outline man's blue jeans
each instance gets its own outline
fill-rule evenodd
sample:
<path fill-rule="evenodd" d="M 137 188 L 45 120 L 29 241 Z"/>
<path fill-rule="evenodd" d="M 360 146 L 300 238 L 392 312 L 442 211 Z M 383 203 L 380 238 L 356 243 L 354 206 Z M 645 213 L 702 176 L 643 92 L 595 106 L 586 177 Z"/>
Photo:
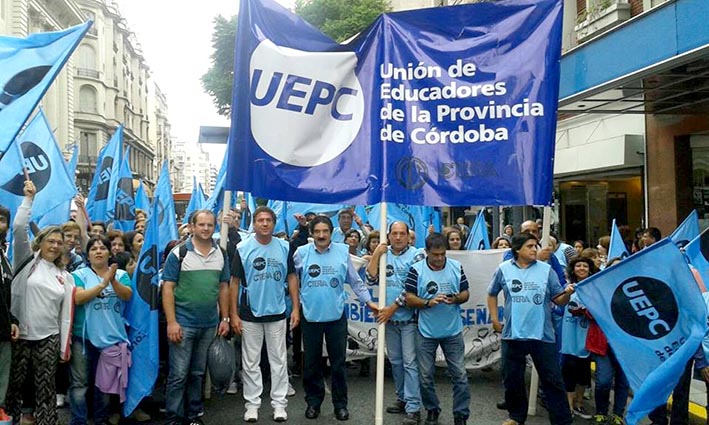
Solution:
<path fill-rule="evenodd" d="M 619 364 L 613 352 L 609 346 L 607 356 L 594 355 L 594 359 L 596 364 L 596 379 L 595 392 L 596 414 L 607 415 L 608 413 L 610 401 L 610 393 L 612 386 L 614 375 L 615 377 L 615 385 L 613 413 L 623 418 L 629 392 L 629 384 L 626 377 Z"/>
<path fill-rule="evenodd" d="M 423 405 L 428 411 L 440 411 L 440 403 L 436 394 L 434 381 L 435 371 L 435 357 L 437 346 L 441 346 L 448 366 L 448 370 L 453 386 L 453 416 L 468 419 L 470 413 L 469 406 L 471 397 L 464 362 L 464 343 L 462 332 L 453 336 L 434 339 L 425 337 L 417 332 L 417 351 L 420 379 L 420 387 Z"/>
<path fill-rule="evenodd" d="M 82 337 L 73 336 L 72 341 L 70 367 L 70 376 L 69 399 L 71 416 L 70 425 L 86 425 L 88 421 L 88 412 L 86 394 L 90 384 L 94 383 L 100 350 Z M 109 396 L 103 393 L 94 385 L 92 389 L 93 393 L 93 418 L 95 424 L 102 424 L 107 422 L 109 415 Z"/>
<path fill-rule="evenodd" d="M 214 327 L 204 328 L 190 328 L 182 326 L 182 339 L 180 343 L 169 342 L 169 371 L 166 390 L 166 416 L 168 421 L 180 421 L 186 419 L 194 419 L 203 410 L 202 395 L 202 389 L 206 366 L 208 348 L 214 337 L 215 331 Z"/>
<path fill-rule="evenodd" d="M 420 411 L 421 405 L 421 395 L 419 381 L 419 376 L 416 352 L 416 341 L 418 330 L 416 323 L 398 323 L 389 321 L 385 328 L 387 352 L 392 368 L 392 373 L 398 399 L 406 403 L 405 409 L 407 413 L 411 413 Z"/>

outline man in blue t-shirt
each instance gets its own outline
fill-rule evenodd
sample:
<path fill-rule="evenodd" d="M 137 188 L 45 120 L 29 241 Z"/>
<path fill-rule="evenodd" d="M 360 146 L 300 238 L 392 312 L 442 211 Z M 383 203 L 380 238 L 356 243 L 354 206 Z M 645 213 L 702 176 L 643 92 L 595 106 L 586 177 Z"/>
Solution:
<path fill-rule="evenodd" d="M 512 259 L 504 261 L 497 269 L 488 288 L 488 306 L 494 330 L 502 333 L 502 368 L 505 391 L 505 403 L 510 416 L 503 425 L 517 425 L 526 422 L 528 405 L 524 377 L 526 366 L 526 355 L 530 355 L 538 372 L 552 424 L 570 424 L 572 419 L 558 361 L 558 355 L 555 343 L 555 332 L 552 320 L 551 302 L 561 306 L 568 303 L 570 294 L 574 292 L 573 286 L 562 287 L 556 274 L 549 264 L 537 260 L 538 238 L 532 233 L 521 233 L 513 237 L 511 243 Z M 498 294 L 502 291 L 505 297 L 504 316 L 504 328 L 498 316 Z"/>
<path fill-rule="evenodd" d="M 423 405 L 427 411 L 426 425 L 436 425 L 441 411 L 434 384 L 436 350 L 440 346 L 444 353 L 453 386 L 453 413 L 455 425 L 464 425 L 469 417 L 470 392 L 464 361 L 464 340 L 462 334 L 463 326 L 460 314 L 460 305 L 469 299 L 468 283 L 460 262 L 446 258 L 447 239 L 439 233 L 434 233 L 425 238 L 426 260 L 415 263 L 409 270 L 406 280 L 406 305 L 418 309 L 418 325 L 417 352 L 420 380 L 420 387 Z"/>
<path fill-rule="evenodd" d="M 293 305 L 290 321 L 291 328 L 298 326 L 300 315 L 298 292 L 298 284 L 288 242 L 272 237 L 277 215 L 269 207 L 259 206 L 253 213 L 254 236 L 245 239 L 237 245 L 233 260 L 230 287 L 231 328 L 242 337 L 241 344 L 244 397 L 246 401 L 244 417 L 245 422 L 257 422 L 263 388 L 260 363 L 263 342 L 265 338 L 271 374 L 271 404 L 274 409 L 273 420 L 277 422 L 286 421 L 288 382 L 286 336 L 286 300 L 284 288 L 287 288 Z"/>
<path fill-rule="evenodd" d="M 405 281 L 411 266 L 425 257 L 423 250 L 409 246 L 409 229 L 407 224 L 397 220 L 389 226 L 388 240 L 391 246 L 382 243 L 375 249 L 367 267 L 367 277 L 370 282 L 376 283 L 379 275 L 379 259 L 386 254 L 386 307 L 381 309 L 378 319 L 379 323 L 386 323 L 385 331 L 386 335 L 387 355 L 391 363 L 397 399 L 396 403 L 385 410 L 389 413 L 407 413 L 402 423 L 406 425 L 417 425 L 420 421 L 421 400 L 418 368 L 416 354 L 416 342 L 417 328 L 414 310 L 405 305 Z"/>
<path fill-rule="evenodd" d="M 349 248 L 345 244 L 332 242 L 333 224 L 327 216 L 317 216 L 310 223 L 310 232 L 315 242 L 300 246 L 294 255 L 294 263 L 300 286 L 300 298 L 303 315 L 301 323 L 303 337 L 304 359 L 303 381 L 307 406 L 305 416 L 309 419 L 318 418 L 325 393 L 321 362 L 323 340 L 324 336 L 331 367 L 332 399 L 336 420 L 348 421 L 346 371 L 345 362 L 347 338 L 347 323 L 345 309 L 347 294 L 344 289 L 345 282 L 349 283 L 353 291 L 362 303 L 366 303 L 372 311 L 378 312 L 377 306 L 372 301 L 371 295 L 355 270 L 350 259 Z"/>
<path fill-rule="evenodd" d="M 198 416 L 203 411 L 202 394 L 203 379 L 206 371 L 207 351 L 214 337 L 214 331 L 218 326 L 218 334 L 224 336 L 229 333 L 229 264 L 225 260 L 226 256 L 212 239 L 216 223 L 216 217 L 211 210 L 199 210 L 191 215 L 190 225 L 191 237 L 184 242 L 187 249 L 184 258 L 180 259 L 180 245 L 176 246 L 168 256 L 163 271 L 162 299 L 167 323 L 167 335 L 169 342 L 169 369 L 166 392 L 167 424 L 202 424 Z"/>

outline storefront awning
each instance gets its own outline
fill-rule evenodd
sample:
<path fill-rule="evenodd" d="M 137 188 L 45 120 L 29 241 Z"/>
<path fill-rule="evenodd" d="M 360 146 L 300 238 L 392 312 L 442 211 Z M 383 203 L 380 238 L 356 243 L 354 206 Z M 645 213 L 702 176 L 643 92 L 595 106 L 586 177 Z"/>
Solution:
<path fill-rule="evenodd" d="M 709 23 L 709 0 L 674 0 L 636 17 L 564 54 L 561 61 L 561 72 L 559 112 L 560 118 L 566 115 L 586 113 L 683 114 L 709 113 Z"/>

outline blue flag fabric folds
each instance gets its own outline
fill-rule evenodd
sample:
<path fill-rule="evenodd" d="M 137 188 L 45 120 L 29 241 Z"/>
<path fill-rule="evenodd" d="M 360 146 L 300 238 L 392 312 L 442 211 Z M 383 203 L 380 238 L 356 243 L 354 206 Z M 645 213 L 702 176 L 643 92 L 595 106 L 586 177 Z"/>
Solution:
<path fill-rule="evenodd" d="M 68 199 L 42 216 L 37 223 L 40 228 L 43 228 L 50 225 L 61 225 L 69 220 L 72 200 Z M 78 145 L 74 144 L 72 156 L 68 164 L 66 164 L 67 170 L 67 174 L 70 178 L 72 182 L 75 182 L 75 178 L 78 160 Z"/>
<path fill-rule="evenodd" d="M 481 250 L 490 249 L 490 244 L 488 235 L 487 226 L 484 216 L 483 211 L 480 211 L 477 216 L 466 241 L 465 246 L 465 250 Z"/>
<path fill-rule="evenodd" d="M 611 229 L 611 234 L 610 241 L 607 258 L 610 260 L 615 258 L 619 258 L 623 259 L 628 257 L 629 255 L 628 251 L 616 224 L 616 220 L 613 218 Z"/>
<path fill-rule="evenodd" d="M 675 230 L 669 237 L 678 247 L 682 248 L 699 235 L 700 231 L 697 211 L 693 210 L 689 215 Z"/>
<path fill-rule="evenodd" d="M 129 163 L 130 147 L 125 152 L 120 168 L 115 198 L 114 219 L 113 221 L 115 229 L 125 232 L 134 230 L 135 218 L 135 196 L 133 186 L 132 174 Z"/>
<path fill-rule="evenodd" d="M 123 408 L 123 413 L 126 417 L 130 415 L 144 397 L 152 393 L 154 384 L 157 377 L 159 362 L 158 304 L 159 300 L 158 289 L 160 262 L 158 242 L 159 222 L 160 213 L 157 200 L 151 208 L 151 216 L 146 224 L 144 245 L 141 250 L 132 282 L 133 288 L 133 294 L 126 308 L 125 316 L 129 326 L 128 335 L 132 351 L 133 362 L 129 370 L 126 398 Z"/>
<path fill-rule="evenodd" d="M 139 185 L 135 193 L 135 207 L 143 211 L 148 215 L 150 211 L 150 201 L 145 191 L 142 179 L 139 181 Z"/>
<path fill-rule="evenodd" d="M 419 248 L 424 247 L 429 225 L 432 224 L 433 208 L 420 206 L 387 203 L 387 226 L 396 221 L 401 221 L 407 224 L 410 229 L 414 230 L 417 236 L 415 246 Z M 368 212 L 369 224 L 376 230 L 387 232 L 388 229 L 380 230 L 381 204 L 376 204 L 371 207 Z"/>
<path fill-rule="evenodd" d="M 73 176 L 69 176 L 66 163 L 53 135 L 43 111 L 40 109 L 24 131 L 16 139 L 0 161 L 0 204 L 5 205 L 14 215 L 25 196 L 23 192 L 25 177 L 23 167 L 27 168 L 28 175 L 35 185 L 37 191 L 33 202 L 31 219 L 36 222 L 40 221 L 44 215 L 49 213 L 56 208 L 69 202 L 77 194 Z M 69 220 L 67 211 L 62 222 Z"/>
<path fill-rule="evenodd" d="M 162 253 L 167 243 L 173 240 L 179 239 L 177 228 L 175 208 L 171 183 L 169 173 L 168 162 L 166 159 L 163 163 L 156 187 L 153 203 L 154 203 L 158 214 L 157 220 L 159 229 L 158 234 L 159 238 L 158 243 L 158 250 L 160 258 L 162 258 Z"/>
<path fill-rule="evenodd" d="M 664 404 L 681 376 L 688 360 L 692 357 L 707 331 L 707 314 L 701 292 L 679 250 L 669 239 L 664 239 L 621 262 L 585 280 L 576 287 L 577 293 L 605 334 L 634 392 L 634 398 L 629 407 L 626 419 L 629 425 L 634 425 L 658 405 Z"/>
<path fill-rule="evenodd" d="M 558 0 L 524 0 L 487 2 L 383 14 L 367 30 L 345 46 L 335 42 L 273 0 L 241 0 L 237 33 L 227 189 L 247 191 L 264 198 L 290 201 L 371 205 L 384 201 L 412 205 L 547 205 L 551 196 L 561 40 L 562 2 Z"/>
<path fill-rule="evenodd" d="M 114 215 L 115 205 L 115 197 L 118 186 L 118 177 L 120 170 L 123 145 L 123 127 L 121 124 L 116 130 L 106 146 L 101 151 L 97 160 L 97 165 L 87 199 L 87 211 L 91 221 L 105 221 L 108 225 L 112 220 Z"/>
<path fill-rule="evenodd" d="M 193 176 L 193 189 L 191 195 L 190 200 L 186 208 L 184 217 L 183 218 L 183 224 L 189 223 L 189 217 L 193 212 L 204 208 L 205 203 L 206 199 L 204 192 L 202 188 L 201 183 L 197 183 L 196 177 Z"/>
<path fill-rule="evenodd" d="M 5 152 L 16 137 L 38 103 L 92 24 L 92 20 L 62 31 L 32 34 L 26 38 L 18 38 L 7 36 L 0 36 L 0 124 L 0 152 Z"/>
<path fill-rule="evenodd" d="M 245 231 L 253 231 L 252 215 L 257 207 L 256 200 L 252 194 L 248 193 L 244 193 L 244 199 L 246 206 L 246 210 L 242 209 L 241 229 Z"/>

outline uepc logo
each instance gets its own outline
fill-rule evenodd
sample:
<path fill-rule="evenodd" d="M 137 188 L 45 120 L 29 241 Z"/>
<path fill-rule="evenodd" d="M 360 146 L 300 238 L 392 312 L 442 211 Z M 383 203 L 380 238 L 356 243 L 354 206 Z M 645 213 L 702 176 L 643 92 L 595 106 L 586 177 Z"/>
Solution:
<path fill-rule="evenodd" d="M 34 184 L 38 193 L 45 187 L 51 178 L 52 170 L 48 155 L 43 149 L 33 142 L 26 141 L 21 144 L 21 148 L 24 159 L 24 165 Z M 20 172 L 2 186 L 2 189 L 19 196 L 25 196 L 23 191 L 25 178 L 24 172 Z"/>
<path fill-rule="evenodd" d="M 354 72 L 358 57 L 352 52 L 309 52 L 277 46 L 269 40 L 263 40 L 253 51 L 250 63 L 250 102 L 251 130 L 256 143 L 268 154 L 278 160 L 291 165 L 306 167 L 321 165 L 337 157 L 349 147 L 358 133 L 363 120 L 364 108 L 364 98 L 361 86 Z"/>
<path fill-rule="evenodd" d="M 255 270 L 259 271 L 263 270 L 266 266 L 266 260 L 262 257 L 257 257 L 253 262 L 253 266 Z"/>
<path fill-rule="evenodd" d="M 678 320 L 679 312 L 675 295 L 667 284 L 654 278 L 639 276 L 624 280 L 615 290 L 612 298 L 611 307 L 612 316 L 617 325 L 627 333 L 635 337 L 648 340 L 656 340 L 669 334 L 674 328 Z"/>

